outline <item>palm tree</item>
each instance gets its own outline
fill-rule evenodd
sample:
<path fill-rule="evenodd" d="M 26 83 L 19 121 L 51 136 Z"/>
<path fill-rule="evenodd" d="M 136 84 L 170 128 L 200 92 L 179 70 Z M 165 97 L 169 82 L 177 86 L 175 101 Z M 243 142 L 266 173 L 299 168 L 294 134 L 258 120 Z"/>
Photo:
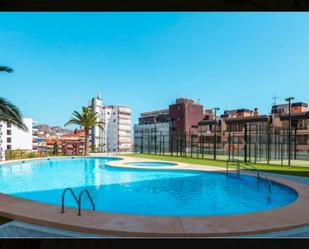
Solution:
<path fill-rule="evenodd" d="M 104 122 L 98 121 L 98 114 L 97 112 L 93 112 L 90 108 L 84 107 L 82 107 L 82 113 L 80 113 L 76 111 L 73 112 L 73 116 L 64 126 L 70 125 L 74 124 L 84 128 L 85 134 L 84 154 L 87 155 L 89 154 L 89 130 L 94 127 L 97 126 L 102 129 L 103 129 Z"/>
<path fill-rule="evenodd" d="M 9 72 L 9 73 L 13 72 L 13 69 L 9 67 L 5 66 L 0 66 L 0 72 Z"/>
<path fill-rule="evenodd" d="M 4 121 L 12 124 L 21 129 L 25 131 L 29 131 L 28 130 L 26 126 L 23 122 L 22 120 L 22 116 L 20 111 L 19 108 L 6 99 L 2 97 L 0 97 L 0 121 Z M 6 72 L 10 73 L 13 72 L 13 71 L 14 70 L 9 67 L 4 66 L 0 66 L 0 72 Z"/>

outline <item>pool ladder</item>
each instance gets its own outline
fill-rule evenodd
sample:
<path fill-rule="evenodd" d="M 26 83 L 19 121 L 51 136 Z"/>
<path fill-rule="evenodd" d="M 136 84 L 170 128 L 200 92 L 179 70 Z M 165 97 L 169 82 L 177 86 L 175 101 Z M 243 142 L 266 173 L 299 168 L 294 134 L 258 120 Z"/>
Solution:
<path fill-rule="evenodd" d="M 240 164 L 240 161 L 238 160 L 234 160 L 236 161 L 227 161 L 226 166 L 226 172 L 228 175 L 229 171 L 229 165 L 236 165 L 236 172 L 240 177 L 240 172 L 242 166 L 244 169 L 256 171 L 257 175 L 258 186 L 260 182 L 260 179 L 264 180 L 267 184 L 268 185 L 268 189 L 267 200 L 269 201 L 271 200 L 272 190 L 272 184 L 270 180 L 265 176 L 261 177 L 262 174 L 261 174 L 260 170 L 259 170 L 255 167 L 253 165 L 247 164 L 246 165 L 246 166 Z M 250 168 L 246 167 L 247 166 L 251 167 Z"/>
<path fill-rule="evenodd" d="M 83 194 L 86 193 L 91 203 L 93 210 L 95 210 L 95 206 L 90 194 L 88 190 L 86 189 L 82 189 L 84 190 L 80 191 L 79 197 L 78 199 L 74 192 L 72 188 L 67 188 L 63 190 L 62 195 L 62 204 L 61 213 L 64 213 L 64 206 L 65 194 L 67 191 L 71 191 L 70 192 L 78 205 L 78 216 L 81 216 L 81 202 Z"/>

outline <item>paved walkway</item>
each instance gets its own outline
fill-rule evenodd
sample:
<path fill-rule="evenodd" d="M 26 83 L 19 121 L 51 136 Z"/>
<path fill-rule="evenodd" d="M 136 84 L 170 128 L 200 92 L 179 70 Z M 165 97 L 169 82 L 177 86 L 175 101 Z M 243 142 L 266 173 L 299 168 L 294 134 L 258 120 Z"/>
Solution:
<path fill-rule="evenodd" d="M 29 224 L 23 223 L 21 222 L 14 221 L 1 225 L 0 226 L 0 238 L 25 238 L 29 237 L 34 238 L 40 237 L 38 238 L 58 238 L 79 237 L 83 238 L 85 237 L 89 238 L 106 237 L 112 237 L 110 236 L 103 236 L 91 234 L 81 233 L 65 230 L 58 229 Z"/>

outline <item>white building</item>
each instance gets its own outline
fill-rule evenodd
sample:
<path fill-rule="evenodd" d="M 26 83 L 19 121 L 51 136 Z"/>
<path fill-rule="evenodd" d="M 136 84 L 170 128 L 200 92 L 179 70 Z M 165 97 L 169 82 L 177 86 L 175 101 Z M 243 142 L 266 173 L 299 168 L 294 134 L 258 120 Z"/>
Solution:
<path fill-rule="evenodd" d="M 90 133 L 91 144 L 94 146 L 97 151 L 118 152 L 126 152 L 131 151 L 132 147 L 131 128 L 131 111 L 130 107 L 121 105 L 104 105 L 101 98 L 98 93 L 98 96 L 90 100 L 89 105 L 92 111 L 97 112 L 99 117 L 100 121 L 104 122 L 103 130 L 98 127 L 93 128 Z"/>
<path fill-rule="evenodd" d="M 0 121 L 0 161 L 5 159 L 5 154 L 6 150 L 18 150 L 16 149 L 25 150 L 32 150 L 32 122 L 33 124 L 32 118 L 23 118 L 24 123 L 28 129 L 28 131 L 26 132 L 9 123 L 2 121 Z"/>

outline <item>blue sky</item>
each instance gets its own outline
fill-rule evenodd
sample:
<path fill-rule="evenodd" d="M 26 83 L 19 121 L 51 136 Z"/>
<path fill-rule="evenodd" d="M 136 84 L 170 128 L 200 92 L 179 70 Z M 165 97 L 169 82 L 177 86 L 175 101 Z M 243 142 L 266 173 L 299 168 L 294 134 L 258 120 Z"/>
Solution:
<path fill-rule="evenodd" d="M 222 12 L 166 12 L 148 13 L 103 12 L 15 13 L 2 13 L 0 15 L 0 65 L 10 66 L 16 71 L 12 74 L 0 74 L 0 94 L 19 106 L 24 116 L 29 116 L 42 123 L 63 126 L 74 110 L 80 110 L 82 105 L 86 105 L 89 99 L 98 92 L 102 93 L 103 101 L 108 104 L 122 104 L 131 106 L 135 123 L 140 112 L 164 108 L 178 97 L 188 97 L 199 100 L 207 108 L 218 106 L 221 113 L 226 109 L 258 107 L 262 113 L 269 113 L 274 93 L 281 98 L 277 102 L 283 102 L 283 97 L 294 95 L 297 101 L 309 102 L 309 14 L 288 12 L 284 13 Z"/>

